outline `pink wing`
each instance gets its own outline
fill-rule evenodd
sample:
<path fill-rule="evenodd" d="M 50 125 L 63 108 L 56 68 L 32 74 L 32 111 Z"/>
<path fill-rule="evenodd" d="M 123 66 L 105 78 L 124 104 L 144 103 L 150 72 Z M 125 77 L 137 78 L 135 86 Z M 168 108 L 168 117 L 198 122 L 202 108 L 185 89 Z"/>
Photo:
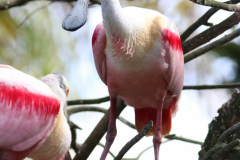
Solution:
<path fill-rule="evenodd" d="M 48 86 L 39 80 L 15 69 L 11 67 L 7 67 L 3 65 L 0 65 L 0 148 L 0 152 L 9 151 L 17 152 L 24 151 L 35 148 L 39 145 L 44 142 L 44 141 L 52 131 L 57 116 L 60 108 L 60 102 L 56 95 L 51 90 Z M 2 158 L 0 153 L 0 158 Z"/>
<path fill-rule="evenodd" d="M 106 38 L 105 31 L 104 27 L 102 23 L 101 23 L 99 24 L 98 24 L 94 31 L 92 39 L 92 43 L 94 58 L 96 68 L 99 75 L 99 76 L 103 82 L 107 85 L 107 73 L 106 58 L 105 54 L 106 42 Z"/>
<path fill-rule="evenodd" d="M 179 102 L 184 80 L 184 60 L 181 42 L 178 32 L 174 24 L 170 23 L 170 29 L 164 29 L 162 32 L 162 44 L 166 51 L 166 63 L 168 63 L 167 77 L 169 78 L 168 81 L 168 89 L 169 93 L 173 95 L 174 97 L 171 104 L 171 111 L 174 116 L 176 112 L 178 107 L 178 102 Z"/>

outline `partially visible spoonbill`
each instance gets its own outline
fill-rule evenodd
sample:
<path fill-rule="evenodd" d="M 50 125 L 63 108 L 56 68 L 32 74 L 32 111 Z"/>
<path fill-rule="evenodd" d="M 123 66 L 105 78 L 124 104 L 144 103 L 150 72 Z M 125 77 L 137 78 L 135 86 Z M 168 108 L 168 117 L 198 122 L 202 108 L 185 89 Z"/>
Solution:
<path fill-rule="evenodd" d="M 64 107 L 69 90 L 69 88 L 66 80 L 61 74 L 50 74 L 42 78 L 42 81 L 15 69 L 13 67 L 5 65 L 0 65 L 0 160 L 21 160 L 27 157 L 33 158 L 35 160 L 63 160 L 67 156 L 71 141 L 71 133 L 68 125 Z"/>
<path fill-rule="evenodd" d="M 121 97 L 126 104 L 135 108 L 135 126 L 139 132 L 151 119 L 153 122 L 153 127 L 147 135 L 153 135 L 153 142 L 154 146 L 155 160 L 159 160 L 159 151 L 162 140 L 162 137 L 170 133 L 172 122 L 172 116 L 176 113 L 183 85 L 184 75 L 184 62 L 181 41 L 176 27 L 168 18 L 156 11 L 135 7 L 128 7 L 122 8 L 118 0 L 101 0 L 103 23 L 98 24 L 93 34 L 92 41 L 93 51 L 96 68 L 100 78 L 108 87 L 110 98 L 110 113 L 109 124 L 106 139 L 106 144 L 100 160 L 105 159 L 117 133 L 116 130 L 116 107 L 117 97 Z M 82 13 L 72 10 L 71 15 Z M 86 21 L 85 18 L 80 21 Z M 74 26 L 75 30 L 78 27 Z"/>

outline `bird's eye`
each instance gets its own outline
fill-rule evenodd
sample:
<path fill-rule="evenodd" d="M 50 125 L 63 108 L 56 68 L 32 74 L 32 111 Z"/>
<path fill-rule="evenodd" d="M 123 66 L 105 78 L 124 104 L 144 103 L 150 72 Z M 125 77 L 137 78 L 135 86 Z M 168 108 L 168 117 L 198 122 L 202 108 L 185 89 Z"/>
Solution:
<path fill-rule="evenodd" d="M 66 89 L 66 95 L 67 97 L 69 93 L 69 89 Z"/>

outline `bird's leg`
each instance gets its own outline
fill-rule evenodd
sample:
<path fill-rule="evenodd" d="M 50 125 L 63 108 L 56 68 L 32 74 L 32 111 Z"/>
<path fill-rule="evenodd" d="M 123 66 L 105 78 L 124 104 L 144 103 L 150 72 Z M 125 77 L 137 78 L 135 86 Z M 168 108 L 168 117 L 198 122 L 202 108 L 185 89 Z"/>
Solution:
<path fill-rule="evenodd" d="M 105 160 L 106 157 L 113 142 L 115 138 L 117 133 L 116 128 L 116 113 L 117 101 L 117 97 L 111 97 L 110 95 L 110 112 L 109 123 L 107 132 L 106 141 L 103 153 L 102 154 L 100 160 Z"/>
<path fill-rule="evenodd" d="M 163 94 L 162 98 L 158 100 L 157 109 L 157 113 L 156 126 L 153 138 L 154 150 L 155 156 L 155 160 L 159 160 L 159 154 L 160 146 L 162 142 L 162 117 L 163 105 L 164 99 L 166 94 Z"/>

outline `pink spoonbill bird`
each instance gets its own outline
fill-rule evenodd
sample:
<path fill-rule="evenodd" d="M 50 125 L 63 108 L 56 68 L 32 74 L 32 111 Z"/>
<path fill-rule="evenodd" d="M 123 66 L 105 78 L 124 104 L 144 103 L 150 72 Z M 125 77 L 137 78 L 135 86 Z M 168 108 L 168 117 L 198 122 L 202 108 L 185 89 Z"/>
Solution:
<path fill-rule="evenodd" d="M 42 78 L 41 81 L 14 68 L 6 65 L 0 65 L 0 160 L 21 160 L 27 157 L 29 157 L 35 160 L 64 160 L 70 146 L 71 140 L 71 133 L 68 125 L 64 107 L 66 103 L 66 99 L 69 89 L 66 79 L 62 75 L 54 73 L 55 74 L 50 74 Z"/>
<path fill-rule="evenodd" d="M 159 160 L 159 151 L 163 136 L 170 133 L 172 121 L 172 116 L 176 113 L 183 85 L 184 75 L 184 61 L 180 37 L 176 27 L 168 18 L 156 11 L 134 7 L 130 7 L 122 8 L 118 0 L 101 0 L 103 23 L 98 24 L 93 34 L 92 43 L 94 58 L 97 71 L 101 79 L 108 87 L 110 98 L 110 116 L 105 148 L 100 159 L 103 160 L 105 159 L 116 135 L 116 107 L 117 97 L 121 97 L 126 104 L 135 108 L 135 126 L 139 132 L 151 119 L 153 122 L 153 127 L 147 135 L 153 135 L 153 142 L 154 146 L 155 160 Z M 79 14 L 79 12 L 72 10 L 70 18 L 73 21 L 74 13 Z M 80 20 L 79 25 L 81 27 L 86 20 Z M 77 29 L 76 24 L 72 28 Z"/>

